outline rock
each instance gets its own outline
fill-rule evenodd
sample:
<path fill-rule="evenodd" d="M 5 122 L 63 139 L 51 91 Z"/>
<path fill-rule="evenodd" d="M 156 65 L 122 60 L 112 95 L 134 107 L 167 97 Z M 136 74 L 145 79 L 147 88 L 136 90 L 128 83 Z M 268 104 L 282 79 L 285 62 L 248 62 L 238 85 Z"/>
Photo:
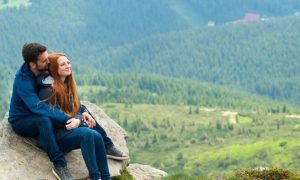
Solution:
<path fill-rule="evenodd" d="M 155 180 L 160 179 L 168 175 L 167 173 L 161 170 L 156 169 L 148 165 L 134 164 L 130 164 L 127 168 L 127 169 L 132 176 L 137 180 Z"/>
<path fill-rule="evenodd" d="M 32 144 L 34 141 L 17 135 L 13 131 L 7 119 L 7 113 L 4 120 L 0 121 L 0 169 L 1 179 L 56 179 L 51 171 L 52 165 L 45 152 Z M 105 114 L 104 111 L 95 105 L 89 102 L 81 102 L 89 109 L 96 119 L 99 124 L 105 129 L 108 135 L 112 140 L 117 148 L 128 154 L 129 152 L 126 143 L 127 134 L 125 130 Z M 68 162 L 68 166 L 73 176 L 77 179 L 81 179 L 88 176 L 88 172 L 82 157 L 80 150 L 75 150 L 65 155 Z M 116 161 L 108 159 L 111 176 L 116 176 L 120 175 L 120 171 L 124 170 L 128 164 L 128 161 Z"/>

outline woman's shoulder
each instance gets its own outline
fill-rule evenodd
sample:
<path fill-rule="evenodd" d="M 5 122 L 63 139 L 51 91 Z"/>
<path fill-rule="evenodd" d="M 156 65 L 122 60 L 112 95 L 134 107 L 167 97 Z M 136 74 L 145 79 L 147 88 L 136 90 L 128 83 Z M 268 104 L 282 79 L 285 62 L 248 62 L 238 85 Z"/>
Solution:
<path fill-rule="evenodd" d="M 54 81 L 53 77 L 48 73 L 44 72 L 40 74 L 37 78 L 37 82 L 38 86 L 43 86 L 41 87 L 45 86 L 44 87 L 46 86 L 47 87 L 52 85 Z"/>

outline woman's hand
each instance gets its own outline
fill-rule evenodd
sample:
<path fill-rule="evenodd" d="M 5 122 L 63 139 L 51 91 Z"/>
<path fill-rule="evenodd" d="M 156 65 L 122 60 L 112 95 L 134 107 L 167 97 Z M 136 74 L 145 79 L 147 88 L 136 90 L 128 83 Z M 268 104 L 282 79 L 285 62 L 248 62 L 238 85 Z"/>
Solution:
<path fill-rule="evenodd" d="M 92 128 L 96 126 L 96 122 L 94 118 L 87 112 L 83 112 L 82 115 L 85 122 L 88 126 L 90 128 Z"/>
<path fill-rule="evenodd" d="M 65 126 L 67 130 L 69 130 L 77 128 L 80 124 L 81 123 L 80 119 L 79 119 L 72 118 L 68 120 Z"/>

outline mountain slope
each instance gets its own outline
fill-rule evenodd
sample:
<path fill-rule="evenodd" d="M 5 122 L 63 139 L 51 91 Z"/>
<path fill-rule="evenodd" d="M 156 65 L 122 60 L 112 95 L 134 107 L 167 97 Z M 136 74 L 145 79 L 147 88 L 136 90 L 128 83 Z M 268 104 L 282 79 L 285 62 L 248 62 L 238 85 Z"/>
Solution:
<path fill-rule="evenodd" d="M 292 113 L 298 111 L 295 107 L 285 104 L 276 102 L 265 97 L 254 95 L 250 93 L 240 91 L 222 86 L 215 85 L 207 83 L 203 83 L 186 79 L 169 78 L 152 74 L 141 75 L 137 74 L 125 74 L 127 73 L 118 74 L 98 73 L 93 72 L 83 75 L 75 75 L 79 86 L 79 92 L 82 98 L 86 99 L 94 103 L 107 103 L 112 102 L 130 104 L 165 104 L 190 105 L 229 109 L 243 111 L 243 110 L 248 111 L 288 112 Z"/>
<path fill-rule="evenodd" d="M 197 30 L 193 30 L 171 33 L 157 36 L 139 41 L 133 44 L 129 44 L 98 55 L 101 63 L 94 63 L 95 66 L 104 71 L 117 72 L 157 73 L 163 75 L 188 78 L 225 85 L 268 96 L 274 99 L 280 100 L 284 100 L 295 103 L 300 103 L 300 85 L 298 80 L 300 76 L 300 68 L 298 47 L 300 46 L 300 33 L 298 30 L 300 27 L 300 17 L 289 17 L 291 18 L 276 19 L 241 25 L 237 25 L 229 24 L 212 28 L 201 28 Z"/>
<path fill-rule="evenodd" d="M 223 27 L 207 30 L 190 30 L 196 27 L 206 26 L 208 19 L 221 23 L 241 18 L 246 11 L 257 12 L 264 16 L 284 16 L 296 12 L 300 4 L 295 0 L 290 0 L 283 3 L 279 0 L 262 2 L 257 0 L 249 2 L 244 2 L 243 6 L 234 6 L 239 2 L 235 0 L 223 1 L 168 0 L 163 2 L 159 0 L 145 1 L 129 0 L 119 1 L 115 0 L 109 1 L 93 0 L 89 1 L 77 0 L 72 1 L 66 0 L 41 1 L 37 0 L 2 0 L 0 4 L 0 47 L 1 51 L 0 56 L 1 81 L 0 86 L 3 90 L 0 101 L 2 106 L 6 109 L 12 81 L 16 70 L 22 62 L 21 51 L 23 43 L 37 41 L 46 44 L 49 48 L 49 52 L 58 51 L 66 52 L 81 72 L 100 66 L 103 70 L 112 72 L 125 71 L 150 72 L 179 77 L 185 77 L 203 80 L 245 89 L 265 95 L 266 94 L 275 99 L 298 101 L 299 95 L 293 92 L 300 92 L 297 83 L 297 64 L 294 60 L 298 57 L 295 47 L 292 52 L 287 50 L 283 44 L 272 52 L 269 47 L 278 43 L 276 39 L 266 39 L 266 44 L 262 47 L 268 50 L 264 58 L 273 57 L 288 56 L 292 61 L 289 67 L 284 68 L 284 74 L 290 73 L 288 81 L 286 75 L 278 74 L 272 79 L 261 77 L 275 71 L 258 68 L 253 74 L 259 74 L 254 78 L 248 73 L 235 73 L 246 67 L 237 66 L 227 58 L 228 53 L 235 54 L 236 60 L 242 56 L 240 64 L 251 67 L 243 57 L 245 52 L 252 51 L 253 45 L 245 49 L 244 44 L 248 45 L 249 37 L 244 41 L 228 41 L 221 36 L 235 37 L 236 31 L 230 33 L 230 28 L 223 33 Z M 296 30 L 284 41 L 287 45 L 291 44 L 298 47 Z M 299 23 L 291 20 L 291 24 L 285 23 L 282 27 L 292 28 Z M 235 48 L 231 50 L 213 43 L 229 44 Z M 243 35 L 236 37 L 241 38 L 248 34 L 246 28 L 240 27 Z M 221 66 L 223 59 L 228 62 L 229 68 Z M 254 41 L 264 41 L 265 37 L 261 36 Z M 285 38 L 285 30 L 281 29 L 279 34 L 283 34 L 282 38 Z M 258 51 L 258 47 L 254 51 L 264 55 L 264 51 Z M 253 86 L 253 81 L 260 81 L 257 86 Z M 164 33 L 175 32 L 165 37 Z M 277 54 L 281 49 L 285 50 L 282 54 Z M 272 34 L 272 29 L 264 34 Z M 276 29 L 278 25 L 270 25 Z M 177 31 L 189 30 L 181 33 Z M 144 60 L 143 64 L 137 60 Z M 217 61 L 211 65 L 210 61 Z M 143 67 L 149 65 L 148 70 Z M 205 46 L 197 46 L 201 43 Z M 219 66 L 225 69 L 220 70 Z M 154 36 L 158 37 L 146 39 Z M 169 40 L 177 44 L 172 44 Z M 197 66 L 197 70 L 192 69 Z M 236 66 L 236 70 L 231 68 Z M 205 50 L 206 46 L 210 49 Z M 250 59 L 254 57 L 246 57 Z"/>

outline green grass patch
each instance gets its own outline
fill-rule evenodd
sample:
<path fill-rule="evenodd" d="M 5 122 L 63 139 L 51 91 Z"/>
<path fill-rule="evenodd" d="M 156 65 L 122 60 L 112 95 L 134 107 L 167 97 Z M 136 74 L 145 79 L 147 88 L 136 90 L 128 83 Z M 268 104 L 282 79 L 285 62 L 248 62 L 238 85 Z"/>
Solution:
<path fill-rule="evenodd" d="M 192 177 L 203 177 L 212 178 L 230 176 L 240 169 L 261 167 L 260 166 L 272 167 L 274 166 L 296 170 L 300 168 L 300 157 L 298 141 L 300 137 L 300 131 L 290 131 L 298 122 L 291 118 L 285 118 L 286 115 L 281 113 L 273 114 L 262 112 L 261 113 L 255 112 L 240 113 L 236 116 L 230 114 L 230 110 L 220 109 L 207 109 L 203 107 L 179 105 L 162 105 L 132 104 L 129 106 L 125 104 L 112 103 L 100 104 L 100 105 L 110 117 L 116 121 L 128 132 L 129 136 L 128 145 L 132 162 L 151 165 L 167 172 L 172 176 L 179 172 L 186 174 Z"/>
<path fill-rule="evenodd" d="M 125 170 L 123 171 L 122 171 L 120 176 L 118 176 L 112 177 L 112 180 L 134 180 L 133 176 L 126 170 Z"/>

